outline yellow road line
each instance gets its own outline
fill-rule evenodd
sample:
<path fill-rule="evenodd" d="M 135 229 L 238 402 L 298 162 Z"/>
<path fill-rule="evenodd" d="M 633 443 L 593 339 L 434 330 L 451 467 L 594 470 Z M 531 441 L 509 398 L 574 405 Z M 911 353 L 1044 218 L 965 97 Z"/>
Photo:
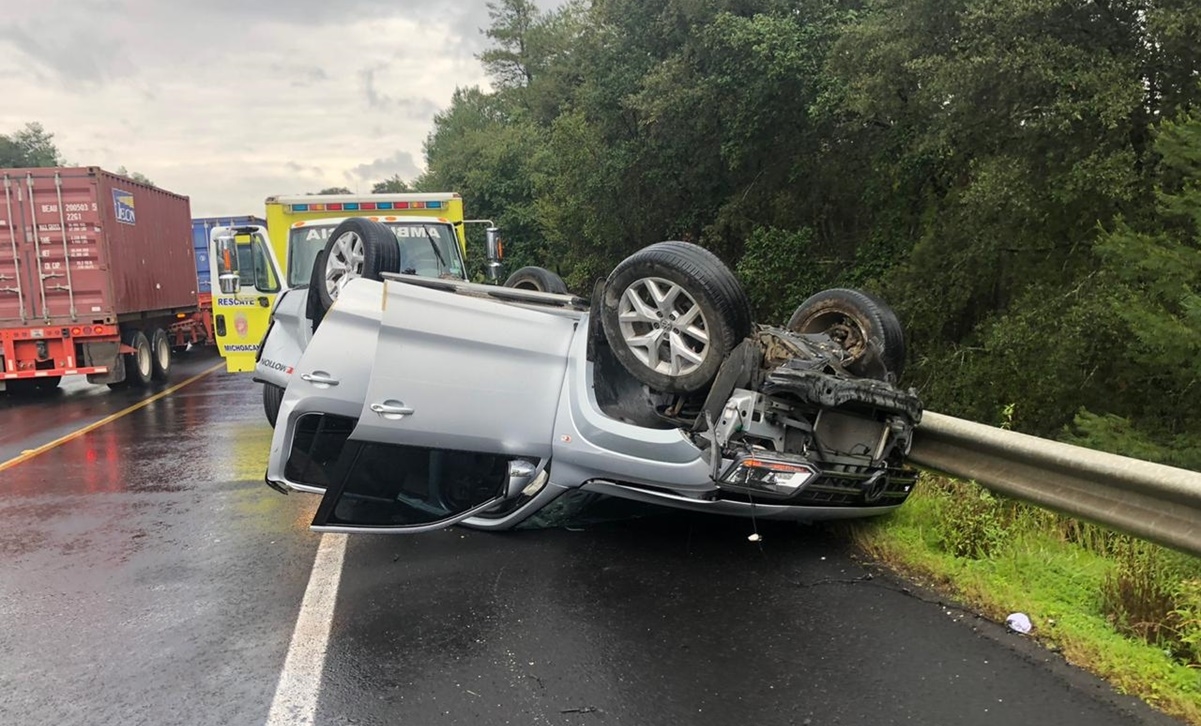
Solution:
<path fill-rule="evenodd" d="M 214 372 L 226 364 L 222 362 L 182 382 L 160 392 L 146 399 L 75 431 L 38 447 L 24 451 L 19 455 L 0 464 L 0 472 L 5 470 L 48 451 L 62 444 L 77 438 L 106 424 L 146 406 Z"/>

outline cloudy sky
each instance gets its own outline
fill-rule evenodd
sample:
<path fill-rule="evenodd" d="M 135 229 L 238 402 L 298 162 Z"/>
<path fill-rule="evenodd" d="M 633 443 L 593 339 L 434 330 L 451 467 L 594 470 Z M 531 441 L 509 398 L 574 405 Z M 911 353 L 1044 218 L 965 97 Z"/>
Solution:
<path fill-rule="evenodd" d="M 33 0 L 7 3 L 0 17 L 0 134 L 15 131 L 31 121 L 42 122 L 70 163 L 140 171 L 162 187 L 191 197 L 193 216 L 262 214 L 264 198 L 274 194 L 313 192 L 332 185 L 369 193 L 372 183 L 395 174 L 410 180 L 423 169 L 422 145 L 436 112 L 447 107 L 455 87 L 489 86 L 476 55 L 488 41 L 480 31 L 490 23 L 483 0 Z"/>

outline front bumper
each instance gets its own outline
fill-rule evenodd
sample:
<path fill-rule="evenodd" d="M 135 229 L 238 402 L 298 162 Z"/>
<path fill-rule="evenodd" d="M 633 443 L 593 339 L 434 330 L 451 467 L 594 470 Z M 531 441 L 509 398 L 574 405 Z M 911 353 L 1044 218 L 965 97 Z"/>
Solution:
<path fill-rule="evenodd" d="M 879 516 L 893 511 L 900 505 L 900 501 L 868 506 L 807 505 L 783 504 L 778 501 L 766 503 L 762 500 L 751 501 L 742 499 L 730 498 L 701 499 L 608 481 L 592 480 L 580 487 L 585 490 L 646 503 L 691 511 L 732 516 L 791 521 L 824 521 Z"/>

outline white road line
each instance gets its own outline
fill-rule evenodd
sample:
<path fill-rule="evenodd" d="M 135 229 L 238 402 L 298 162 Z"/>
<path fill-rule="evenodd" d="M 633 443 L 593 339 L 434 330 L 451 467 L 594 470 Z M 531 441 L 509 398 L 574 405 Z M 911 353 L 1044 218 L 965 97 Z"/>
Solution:
<path fill-rule="evenodd" d="M 308 726 L 314 723 L 331 626 L 346 547 L 347 534 L 323 534 L 316 554 L 312 571 L 302 602 L 291 642 L 267 720 L 267 726 L 298 725 Z"/>

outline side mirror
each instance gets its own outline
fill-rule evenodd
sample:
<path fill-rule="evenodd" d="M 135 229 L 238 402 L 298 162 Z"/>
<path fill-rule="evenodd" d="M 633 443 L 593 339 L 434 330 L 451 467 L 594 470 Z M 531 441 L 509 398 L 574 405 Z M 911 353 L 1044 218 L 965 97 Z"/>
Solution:
<path fill-rule="evenodd" d="M 217 261 L 219 290 L 223 294 L 235 294 L 240 291 L 241 281 L 238 265 L 238 253 L 236 239 L 231 235 L 223 235 L 215 239 L 215 252 Z"/>
<path fill-rule="evenodd" d="M 500 237 L 500 231 L 497 227 L 489 226 L 486 230 L 487 261 L 486 272 L 488 279 L 495 282 L 500 280 L 501 276 L 503 253 L 503 243 Z"/>

